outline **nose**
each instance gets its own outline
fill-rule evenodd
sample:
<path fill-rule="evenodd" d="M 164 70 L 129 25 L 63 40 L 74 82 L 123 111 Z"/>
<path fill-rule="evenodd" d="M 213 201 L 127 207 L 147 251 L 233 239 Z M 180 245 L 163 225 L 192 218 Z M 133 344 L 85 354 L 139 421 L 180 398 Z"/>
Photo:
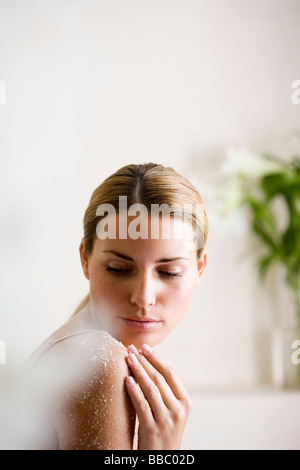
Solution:
<path fill-rule="evenodd" d="M 147 308 L 155 304 L 156 299 L 154 282 L 151 278 L 151 274 L 144 273 L 139 276 L 135 281 L 133 292 L 130 298 L 131 302 L 135 304 L 141 308 Z"/>

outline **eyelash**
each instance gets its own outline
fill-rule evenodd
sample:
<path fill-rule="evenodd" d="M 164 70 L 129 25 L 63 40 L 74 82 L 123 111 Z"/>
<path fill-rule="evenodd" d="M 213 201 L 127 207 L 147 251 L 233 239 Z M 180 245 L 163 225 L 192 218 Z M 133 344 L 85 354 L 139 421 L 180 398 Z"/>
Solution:
<path fill-rule="evenodd" d="M 122 275 L 127 273 L 131 271 L 130 270 L 118 269 L 108 266 L 106 269 L 108 271 L 114 273 L 112 274 L 117 274 Z M 178 277 L 182 277 L 182 273 L 172 273 L 168 272 L 160 271 L 163 275 L 165 277 L 170 279 Z"/>

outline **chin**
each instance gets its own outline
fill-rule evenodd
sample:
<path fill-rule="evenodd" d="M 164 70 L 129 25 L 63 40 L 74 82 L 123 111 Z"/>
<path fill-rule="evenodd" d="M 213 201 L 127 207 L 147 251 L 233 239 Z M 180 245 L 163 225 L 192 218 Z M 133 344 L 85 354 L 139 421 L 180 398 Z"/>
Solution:
<path fill-rule="evenodd" d="M 147 343 L 150 347 L 154 347 L 162 341 L 167 335 L 160 335 L 148 333 L 136 333 L 132 335 L 127 335 L 120 338 L 119 341 L 126 347 L 130 346 L 131 344 L 135 344 L 134 345 L 137 349 L 142 350 L 143 344 Z"/>

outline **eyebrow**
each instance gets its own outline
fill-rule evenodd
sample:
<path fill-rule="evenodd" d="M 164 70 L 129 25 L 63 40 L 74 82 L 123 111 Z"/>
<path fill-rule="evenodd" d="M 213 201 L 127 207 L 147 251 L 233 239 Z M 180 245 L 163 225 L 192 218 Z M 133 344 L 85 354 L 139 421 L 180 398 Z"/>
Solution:
<path fill-rule="evenodd" d="M 128 256 L 113 250 L 102 250 L 102 252 L 112 253 L 121 258 L 130 261 L 134 261 L 134 259 Z M 162 263 L 174 261 L 181 259 L 190 260 L 190 258 L 180 257 L 174 257 L 172 258 L 163 258 L 159 260 L 156 260 L 155 263 Z"/>

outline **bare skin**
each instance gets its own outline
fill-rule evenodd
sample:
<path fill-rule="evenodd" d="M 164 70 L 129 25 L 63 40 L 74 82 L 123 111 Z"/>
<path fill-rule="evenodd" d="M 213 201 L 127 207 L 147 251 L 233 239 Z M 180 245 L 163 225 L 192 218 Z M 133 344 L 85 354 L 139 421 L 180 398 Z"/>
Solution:
<path fill-rule="evenodd" d="M 133 372 L 134 378 L 130 377 L 126 380 L 127 389 L 137 413 L 139 423 L 138 434 L 138 449 L 154 450 L 175 450 L 180 448 L 184 430 L 188 417 L 193 405 L 192 401 L 185 389 L 181 379 L 174 367 L 169 362 L 165 361 L 154 351 L 145 344 L 142 353 L 138 352 L 130 353 L 127 360 Z M 141 391 L 137 386 L 136 381 L 140 385 Z M 129 351 L 133 351 L 133 347 L 129 347 Z"/>
<path fill-rule="evenodd" d="M 85 449 L 90 450 L 119 449 L 131 451 L 134 447 L 134 437 L 136 414 L 126 389 L 125 380 L 130 371 L 126 363 L 127 351 L 125 347 L 105 332 L 95 329 L 90 323 L 86 309 L 56 331 L 49 339 L 59 341 L 40 357 L 35 365 L 33 384 L 38 384 L 34 387 L 33 404 L 38 407 L 40 398 L 44 413 L 46 412 L 48 428 L 41 446 L 45 448 L 75 450 Z M 89 331 L 60 340 L 65 336 L 86 330 L 88 327 Z"/>
<path fill-rule="evenodd" d="M 192 406 L 192 402 L 177 371 L 172 364 L 162 358 L 153 348 L 171 332 L 187 312 L 193 291 L 204 272 L 207 254 L 205 248 L 199 261 L 188 239 L 133 239 L 129 237 L 125 239 L 95 239 L 92 255 L 87 255 L 83 238 L 79 248 L 83 271 L 90 284 L 90 304 L 51 335 L 48 340 L 59 341 L 39 359 L 39 369 L 43 375 L 42 395 L 49 398 L 49 415 L 51 419 L 49 434 L 52 449 L 180 449 L 184 429 Z M 129 320 L 134 318 L 139 321 L 152 320 L 149 328 L 138 328 Z M 61 341 L 61 337 L 81 333 Z M 176 220 L 174 224 L 182 224 L 187 222 Z M 135 381 L 127 380 L 131 376 Z"/>
<path fill-rule="evenodd" d="M 173 365 L 161 358 L 158 353 L 152 350 L 147 353 L 147 346 L 153 347 L 165 338 L 175 327 L 187 312 L 193 291 L 203 274 L 207 259 L 207 253 L 205 248 L 200 258 L 196 258 L 195 249 L 191 249 L 190 239 L 183 237 L 179 239 L 146 239 L 110 239 L 102 240 L 96 239 L 92 255 L 87 256 L 83 239 L 80 246 L 80 252 L 83 271 L 90 284 L 90 297 L 94 315 L 109 333 L 128 348 L 129 355 L 126 359 L 135 380 L 131 382 L 126 378 L 126 387 L 137 415 L 139 425 L 137 449 L 180 449 L 183 433 L 192 405 L 192 401 L 187 392 L 178 373 Z M 140 321 L 148 319 L 154 320 L 152 328 L 147 329 L 136 329 L 129 320 L 134 318 Z M 175 218 L 173 228 L 183 224 L 188 230 L 190 224 Z M 173 261 L 164 261 L 175 257 L 180 258 Z M 129 217 L 128 224 L 132 221 Z"/>

